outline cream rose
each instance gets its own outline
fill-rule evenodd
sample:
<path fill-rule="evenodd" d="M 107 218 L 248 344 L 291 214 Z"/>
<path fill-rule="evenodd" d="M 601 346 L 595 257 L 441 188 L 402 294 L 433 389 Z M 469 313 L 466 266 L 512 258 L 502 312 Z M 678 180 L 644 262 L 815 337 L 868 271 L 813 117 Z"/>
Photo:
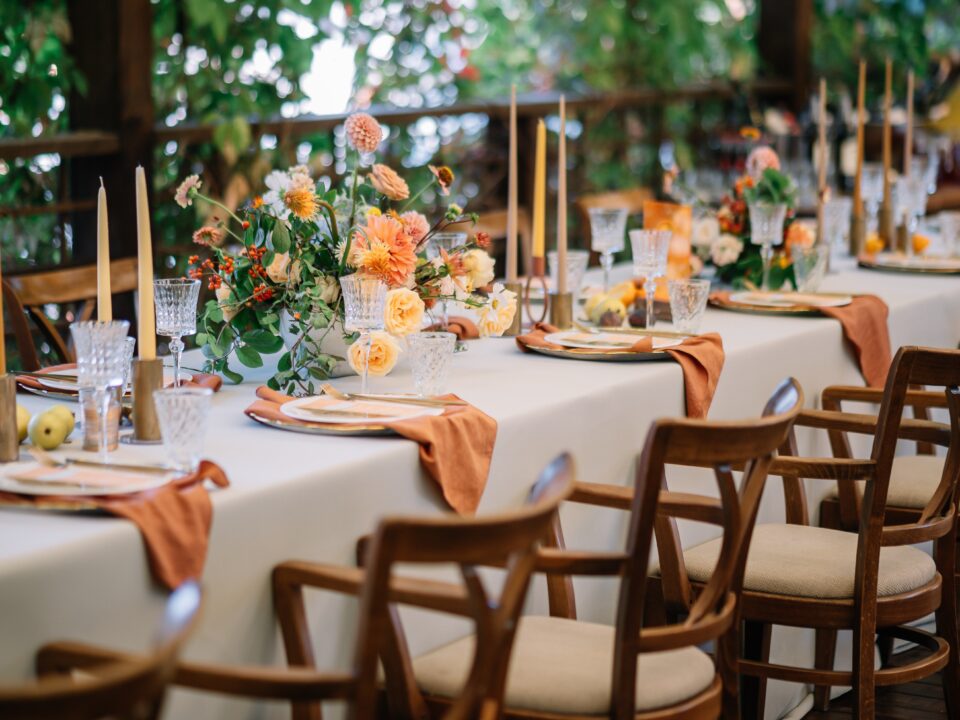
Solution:
<path fill-rule="evenodd" d="M 396 340 L 389 333 L 381 331 L 373 331 L 371 335 L 368 368 L 369 375 L 378 376 L 387 375 L 396 365 L 400 351 L 400 347 Z M 352 369 L 359 374 L 362 373 L 365 344 L 362 340 L 357 340 L 348 348 L 348 361 Z"/>
<path fill-rule="evenodd" d="M 487 253 L 480 249 L 472 249 L 462 254 L 462 262 L 466 275 L 469 291 L 486 286 L 494 279 L 494 259 Z"/>
<path fill-rule="evenodd" d="M 274 283 L 285 283 L 289 280 L 290 260 L 289 253 L 276 253 L 271 263 L 265 268 L 268 276 Z"/>
<path fill-rule="evenodd" d="M 743 242 L 735 236 L 730 234 L 722 234 L 713 244 L 710 251 L 712 261 L 716 266 L 721 267 L 737 261 L 744 247 Z"/>
<path fill-rule="evenodd" d="M 385 329 L 390 333 L 396 336 L 404 336 L 419 331 L 425 310 L 425 306 L 423 301 L 416 292 L 405 288 L 397 288 L 388 291 L 386 298 L 384 313 Z"/>
<path fill-rule="evenodd" d="M 716 216 L 705 216 L 694 220 L 692 231 L 692 243 L 693 247 L 702 247 L 709 248 L 720 235 L 720 229 L 719 222 Z"/>
<path fill-rule="evenodd" d="M 340 291 L 340 287 L 338 279 L 332 276 L 323 276 L 316 281 L 316 287 L 319 291 L 319 299 L 329 305 L 333 305 L 339 297 Z"/>
<path fill-rule="evenodd" d="M 481 336 L 500 336 L 511 326 L 517 309 L 517 298 L 516 293 L 505 289 L 501 283 L 496 283 L 488 298 L 488 303 L 481 309 L 478 327 Z"/>
<path fill-rule="evenodd" d="M 226 285 L 222 285 L 216 289 L 215 294 L 217 299 L 225 321 L 229 322 L 231 320 L 235 317 L 238 311 L 235 307 L 231 307 L 227 304 L 231 296 L 232 289 Z"/>

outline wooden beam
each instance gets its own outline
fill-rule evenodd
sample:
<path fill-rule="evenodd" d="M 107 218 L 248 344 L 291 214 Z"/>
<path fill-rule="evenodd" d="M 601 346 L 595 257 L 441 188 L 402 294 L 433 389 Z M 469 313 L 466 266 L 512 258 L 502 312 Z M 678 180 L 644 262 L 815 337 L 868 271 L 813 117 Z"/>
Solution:
<path fill-rule="evenodd" d="M 58 154 L 63 158 L 105 155 L 118 152 L 120 147 L 118 136 L 114 133 L 92 130 L 63 133 L 35 138 L 10 138 L 0 139 L 0 159 L 8 160 L 18 158 L 28 158 L 43 154 Z"/>
<path fill-rule="evenodd" d="M 759 0 L 759 21 L 757 33 L 757 46 L 761 61 L 761 71 L 767 75 L 786 79 L 792 84 L 791 103 L 794 111 L 800 112 L 808 101 L 811 85 L 811 37 L 814 15 L 813 0 Z"/>

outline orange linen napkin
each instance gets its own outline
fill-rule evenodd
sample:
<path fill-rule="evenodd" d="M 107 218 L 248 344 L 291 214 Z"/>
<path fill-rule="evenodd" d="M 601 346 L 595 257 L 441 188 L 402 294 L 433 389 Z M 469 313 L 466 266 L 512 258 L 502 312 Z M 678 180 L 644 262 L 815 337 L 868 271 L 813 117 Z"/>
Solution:
<path fill-rule="evenodd" d="M 714 332 L 685 339 L 682 344 L 664 349 L 681 367 L 684 379 L 686 416 L 693 418 L 706 418 L 721 374 L 725 358 L 721 337 Z M 529 334 L 517 336 L 517 343 L 521 350 L 529 353 L 528 346 L 559 348 L 561 347 L 545 341 L 545 335 L 556 331 L 555 327 L 539 322 Z M 633 346 L 625 350 L 631 352 L 650 352 L 653 348 L 652 338 L 643 337 Z M 596 353 L 596 350 L 582 350 L 586 353 Z M 571 352 L 576 353 L 577 349 L 566 348 Z M 616 328 L 611 328 L 609 332 L 616 332 Z M 619 349 L 611 352 L 625 352 Z"/>
<path fill-rule="evenodd" d="M 0 499 L 7 502 L 37 507 L 93 506 L 113 515 L 128 519 L 138 527 L 143 539 L 154 578 L 169 589 L 174 589 L 187 580 L 199 578 L 203 572 L 212 520 L 212 503 L 203 482 L 208 479 L 219 487 L 227 487 L 229 482 L 223 470 L 213 462 L 203 461 L 195 473 L 177 479 L 163 487 L 126 496 L 77 497 L 55 496 L 28 496 L 0 491 Z"/>
<path fill-rule="evenodd" d="M 486 484 L 497 431 L 496 421 L 473 406 L 447 407 L 441 416 L 425 416 L 387 423 L 371 422 L 385 425 L 403 437 L 418 442 L 420 462 L 425 471 L 437 484 L 444 498 L 453 510 L 462 515 L 471 515 L 476 512 Z M 257 390 L 258 399 L 246 409 L 247 413 L 287 423 L 309 425 L 314 424 L 291 418 L 282 413 L 280 405 L 295 399 L 261 385 Z M 456 399 L 453 395 L 444 397 Z"/>
<path fill-rule="evenodd" d="M 480 336 L 479 330 L 475 323 L 466 317 L 458 316 L 450 316 L 448 319 L 448 331 L 456 334 L 459 340 L 465 340 L 478 339 Z M 433 332 L 442 330 L 442 326 L 438 323 L 434 323 L 423 330 Z"/>
<path fill-rule="evenodd" d="M 884 387 L 892 358 L 891 348 L 887 321 L 889 309 L 883 300 L 873 295 L 859 295 L 854 297 L 849 305 L 842 307 L 816 308 L 822 315 L 839 320 L 845 338 L 853 347 L 862 375 L 870 387 Z M 710 296 L 729 300 L 729 292 L 717 292 Z"/>
<path fill-rule="evenodd" d="M 222 378 L 215 374 L 199 373 L 192 373 L 191 379 L 181 383 L 185 386 L 202 387 L 206 387 L 217 393 L 221 388 L 223 383 Z M 36 389 L 42 389 L 45 387 L 37 378 L 28 376 L 17 376 L 16 379 L 19 385 Z M 76 363 L 68 363 L 59 365 L 47 367 L 39 371 L 41 373 L 50 373 L 54 374 L 70 370 L 75 370 L 77 366 Z"/>

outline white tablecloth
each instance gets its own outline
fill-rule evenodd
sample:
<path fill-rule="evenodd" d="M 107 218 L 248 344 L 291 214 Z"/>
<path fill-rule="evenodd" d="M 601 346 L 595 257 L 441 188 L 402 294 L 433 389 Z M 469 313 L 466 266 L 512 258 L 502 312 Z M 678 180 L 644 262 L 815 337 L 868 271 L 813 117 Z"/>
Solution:
<path fill-rule="evenodd" d="M 257 384 L 268 376 L 264 369 L 239 387 L 228 386 L 214 398 L 206 454 L 225 468 L 233 486 L 213 493 L 214 521 L 204 581 L 206 596 L 203 620 L 187 650 L 189 658 L 225 662 L 282 663 L 283 652 L 272 614 L 269 574 L 275 563 L 293 558 L 352 563 L 355 538 L 371 531 L 377 518 L 388 513 L 438 513 L 443 507 L 418 464 L 416 445 L 406 440 L 309 437 L 262 428 L 243 415 Z M 499 423 L 496 450 L 480 513 L 518 505 L 539 470 L 561 450 L 573 452 L 582 479 L 625 484 L 631 482 L 633 461 L 652 419 L 683 413 L 682 373 L 675 363 L 610 364 L 566 361 L 520 353 L 510 338 L 470 342 L 469 351 L 456 356 L 449 388 L 494 417 Z M 105 517 L 0 509 L 0 679 L 10 682 L 30 676 L 33 651 L 46 640 L 73 638 L 133 649 L 145 647 L 165 597 L 151 580 L 139 535 L 131 523 Z M 829 319 L 762 317 L 708 310 L 701 330 L 721 332 L 727 360 L 710 415 L 714 420 L 755 416 L 778 381 L 792 374 L 802 383 L 810 406 L 826 384 L 863 382 L 837 322 Z M 955 347 L 960 339 L 960 278 L 886 274 L 850 269 L 828 277 L 824 289 L 879 294 L 890 306 L 891 343 Z M 310 600 L 319 663 L 342 668 L 350 661 L 355 617 L 352 601 L 320 594 Z M 624 518 L 612 511 L 567 507 L 563 514 L 567 543 L 578 548 L 615 548 L 623 544 Z M 285 706 L 234 701 L 177 691 L 168 707 L 167 717 L 245 718 L 286 717 Z M 407 616 L 413 652 L 430 648 L 462 631 L 462 623 L 418 612 Z M 611 581 L 577 581 L 578 605 L 582 618 L 612 623 L 615 598 Z M 813 636 L 797 631 L 776 632 L 774 655 L 786 661 L 811 661 Z M 801 701 L 805 688 L 776 682 L 770 689 L 767 717 L 778 717 Z M 760 520 L 782 520 L 779 481 L 771 480 L 764 501 Z M 410 373 L 402 368 L 390 377 L 372 381 L 376 390 L 410 391 Z M 709 476 L 684 474 L 673 479 L 674 487 L 711 488 Z M 529 610 L 546 612 L 544 582 L 535 580 Z M 711 531 L 694 526 L 682 527 L 685 545 L 705 539 Z M 824 439 L 800 438 L 806 452 L 829 453 Z M 25 395 L 20 401 L 34 411 L 49 401 Z M 823 484 L 809 488 L 811 506 L 826 489 Z M 337 384 L 354 388 L 357 378 L 345 378 Z"/>

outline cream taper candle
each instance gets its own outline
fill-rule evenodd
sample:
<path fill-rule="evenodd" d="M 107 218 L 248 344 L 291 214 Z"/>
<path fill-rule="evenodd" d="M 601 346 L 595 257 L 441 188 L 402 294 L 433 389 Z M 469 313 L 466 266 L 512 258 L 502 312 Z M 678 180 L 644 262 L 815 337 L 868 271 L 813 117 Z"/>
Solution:
<path fill-rule="evenodd" d="M 98 195 L 97 238 L 97 317 L 99 322 L 112 322 L 112 301 L 108 220 L 106 193 L 102 178 L 101 177 Z"/>
<path fill-rule="evenodd" d="M 145 173 L 142 166 L 137 166 L 136 173 L 137 229 L 138 239 L 138 355 L 141 360 L 151 360 L 156 358 L 156 322 L 154 300 L 152 243 L 151 237 L 149 208 Z"/>
<path fill-rule="evenodd" d="M 557 292 L 561 294 L 567 292 L 567 196 L 566 167 L 566 126 L 565 97 L 561 94 L 559 108 L 559 138 L 558 161 L 558 193 L 557 226 Z"/>
<path fill-rule="evenodd" d="M 514 84 L 511 88 L 511 95 L 509 117 L 508 186 L 506 256 L 506 282 L 516 282 L 518 275 L 518 260 L 517 179 L 517 121 L 516 88 Z"/>

